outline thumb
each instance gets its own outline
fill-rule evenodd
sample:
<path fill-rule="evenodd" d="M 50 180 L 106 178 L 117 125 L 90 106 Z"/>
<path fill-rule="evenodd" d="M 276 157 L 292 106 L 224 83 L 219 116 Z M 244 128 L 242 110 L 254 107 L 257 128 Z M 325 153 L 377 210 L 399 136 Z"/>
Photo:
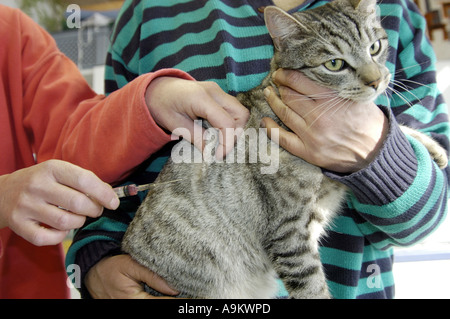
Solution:
<path fill-rule="evenodd" d="M 146 283 L 150 287 L 155 290 L 165 295 L 176 295 L 180 293 L 173 289 L 159 276 L 145 267 L 141 265 L 136 262 L 133 262 L 134 266 L 130 270 L 131 276 L 136 280 Z"/>
<path fill-rule="evenodd" d="M 267 135 L 271 140 L 277 144 L 282 145 L 279 143 L 280 131 L 283 130 L 274 120 L 268 117 L 264 117 L 261 121 L 260 125 L 261 127 L 266 129 Z"/>

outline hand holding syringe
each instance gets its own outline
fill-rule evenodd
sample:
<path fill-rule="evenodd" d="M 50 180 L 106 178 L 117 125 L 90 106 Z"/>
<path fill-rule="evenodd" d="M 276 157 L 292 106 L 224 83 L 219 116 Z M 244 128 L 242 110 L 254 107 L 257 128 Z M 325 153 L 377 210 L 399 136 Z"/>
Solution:
<path fill-rule="evenodd" d="M 166 182 L 154 183 L 140 185 L 132 184 L 127 185 L 113 188 L 114 191 L 120 199 L 121 198 L 138 195 L 139 192 L 148 190 L 153 187 L 160 185 L 177 182 L 182 180 L 183 179 L 180 179 L 171 181 Z"/>

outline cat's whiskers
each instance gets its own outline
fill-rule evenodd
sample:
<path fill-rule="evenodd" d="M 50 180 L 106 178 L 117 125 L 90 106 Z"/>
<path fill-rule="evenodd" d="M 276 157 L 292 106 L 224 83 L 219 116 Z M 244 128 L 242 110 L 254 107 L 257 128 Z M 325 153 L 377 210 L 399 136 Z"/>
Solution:
<path fill-rule="evenodd" d="M 336 96 L 336 93 L 334 92 L 322 92 L 314 94 L 307 95 L 299 93 L 293 93 L 289 92 L 284 95 L 286 96 L 296 96 L 297 98 L 293 100 L 317 100 L 329 98 Z"/>
<path fill-rule="evenodd" d="M 430 60 L 428 60 L 421 63 L 419 63 L 403 68 L 397 69 L 395 73 L 395 75 L 398 75 L 407 70 L 418 67 L 422 67 L 424 65 L 430 65 L 432 61 Z"/>
<path fill-rule="evenodd" d="M 400 83 L 404 82 L 408 82 L 416 85 L 419 86 L 425 87 L 429 89 L 432 89 L 432 87 L 426 84 L 425 84 L 415 81 L 407 79 L 402 79 L 400 80 L 395 80 L 396 82 L 400 82 Z M 415 89 L 411 87 L 410 89 Z"/>
<path fill-rule="evenodd" d="M 420 102 L 421 102 L 421 99 L 415 94 L 411 91 L 416 88 L 407 86 L 404 82 L 410 82 L 419 86 L 427 87 L 427 88 L 431 89 L 431 87 L 421 83 L 414 81 L 405 79 L 399 80 L 397 80 L 391 79 L 391 83 L 393 83 L 393 88 L 389 87 L 387 88 L 397 95 L 407 104 L 411 107 L 412 105 L 411 101 L 407 98 L 406 92 L 413 96 L 414 98 Z M 396 87 L 397 87 L 401 89 L 406 93 L 403 93 L 399 90 L 394 87 Z"/>
<path fill-rule="evenodd" d="M 286 96 L 295 96 L 295 98 L 291 100 L 294 102 L 310 101 L 312 100 L 317 102 L 323 100 L 323 102 L 319 104 L 314 108 L 302 116 L 306 118 L 312 114 L 317 112 L 322 111 L 314 121 L 312 122 L 310 126 L 315 122 L 328 111 L 333 108 L 342 101 L 349 101 L 339 96 L 334 92 L 327 92 L 322 92 L 314 94 L 308 95 L 304 95 L 292 93 L 287 93 Z"/>
<path fill-rule="evenodd" d="M 386 16 L 385 16 L 380 19 L 380 23 L 382 24 L 383 23 L 385 19 L 389 17 L 387 14 Z"/>
<path fill-rule="evenodd" d="M 414 105 L 407 97 L 408 93 L 421 103 L 421 99 L 413 93 L 413 90 L 418 88 L 423 87 L 427 88 L 431 90 L 433 89 L 430 85 L 406 78 L 396 79 L 395 80 L 393 76 L 390 81 L 393 85 L 392 87 L 388 87 L 385 92 L 387 97 L 393 98 L 394 94 L 400 98 L 410 107 Z M 422 69 L 424 66 L 428 66 L 433 61 L 429 60 L 420 63 L 396 70 L 394 74 L 396 76 L 404 76 L 405 71 L 411 72 L 413 68 L 418 68 Z"/>
<path fill-rule="evenodd" d="M 391 107 L 391 103 L 390 98 L 391 100 L 392 96 L 391 92 L 390 92 L 386 89 L 383 94 L 386 96 L 387 103 L 387 107 L 391 108 L 389 107 Z"/>
<path fill-rule="evenodd" d="M 377 32 L 376 30 L 370 30 L 372 31 L 368 31 L 367 33 L 369 37 L 369 38 L 373 38 L 377 37 L 375 36 Z"/>
<path fill-rule="evenodd" d="M 398 90 L 392 87 L 388 87 L 387 90 L 390 90 L 400 98 L 410 107 L 412 107 L 413 106 L 411 102 Z M 393 95 L 391 95 L 391 98 L 393 98 Z"/>
<path fill-rule="evenodd" d="M 304 95 L 293 93 L 286 93 L 285 97 L 292 96 L 296 96 L 292 101 L 293 102 L 312 101 L 310 100 L 318 101 L 323 100 L 323 102 L 319 104 L 311 110 L 303 115 L 301 116 L 305 119 L 310 116 L 314 113 L 320 112 L 320 114 L 309 124 L 308 129 L 312 127 L 323 115 L 334 108 L 335 109 L 333 113 L 334 115 L 341 108 L 348 105 L 351 101 L 338 96 L 333 92 L 323 92 L 309 95 Z M 340 104 L 343 100 L 346 103 Z M 336 108 L 335 105 L 341 105 Z"/>
<path fill-rule="evenodd" d="M 308 112 L 303 115 L 304 118 L 306 118 L 313 114 L 313 113 L 317 113 L 323 109 L 325 110 L 319 115 L 319 117 L 323 115 L 327 110 L 330 106 L 330 102 L 334 103 L 336 97 L 331 100 L 328 100 L 323 102 Z"/>
<path fill-rule="evenodd" d="M 308 114 L 322 109 L 321 113 L 309 124 L 307 129 L 309 129 L 323 116 L 328 112 L 333 111 L 331 115 L 331 116 L 335 114 L 344 107 L 348 107 L 351 101 L 346 99 L 344 99 L 336 95 L 333 99 L 325 101 L 318 106 L 314 109 L 309 112 L 303 117 L 306 118 Z M 343 102 L 345 103 L 340 103 Z"/>

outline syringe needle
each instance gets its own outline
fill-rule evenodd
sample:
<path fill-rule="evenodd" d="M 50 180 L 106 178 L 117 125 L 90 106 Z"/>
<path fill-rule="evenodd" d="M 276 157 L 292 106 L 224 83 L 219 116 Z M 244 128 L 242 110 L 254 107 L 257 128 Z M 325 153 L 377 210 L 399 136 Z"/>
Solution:
<path fill-rule="evenodd" d="M 137 186 L 138 191 L 144 191 L 157 186 L 164 185 L 177 182 L 182 180 L 183 179 L 179 179 L 170 181 L 164 182 L 162 182 L 146 184 L 141 185 Z"/>

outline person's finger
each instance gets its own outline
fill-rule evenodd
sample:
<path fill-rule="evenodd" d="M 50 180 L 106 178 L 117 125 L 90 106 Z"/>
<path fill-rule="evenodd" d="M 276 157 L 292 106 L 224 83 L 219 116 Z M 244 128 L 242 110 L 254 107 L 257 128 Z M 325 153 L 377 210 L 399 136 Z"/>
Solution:
<path fill-rule="evenodd" d="M 169 126 L 168 128 L 172 133 L 172 135 L 178 137 L 176 138 L 181 138 L 185 139 L 191 143 L 201 151 L 203 151 L 204 147 L 204 142 L 203 137 L 205 130 L 201 125 L 201 121 L 196 122 L 196 120 L 192 119 L 181 114 L 175 114 L 176 118 L 173 123 L 177 123 L 177 127 L 173 126 Z"/>
<path fill-rule="evenodd" d="M 73 213 L 61 207 L 57 207 L 52 205 L 42 205 L 42 207 L 38 207 L 35 214 L 35 219 L 57 230 L 66 231 L 82 227 L 86 219 L 84 214 Z"/>
<path fill-rule="evenodd" d="M 224 158 L 234 147 L 236 140 L 239 135 L 239 134 L 243 132 L 242 128 L 228 128 L 226 127 L 219 130 L 219 143 L 216 150 L 216 158 L 220 160 Z"/>
<path fill-rule="evenodd" d="M 59 184 L 53 184 L 55 185 L 50 185 L 45 189 L 40 191 L 40 196 L 47 204 L 52 205 L 82 216 L 87 216 L 95 218 L 99 217 L 103 211 L 103 207 L 97 200 L 92 198 L 88 195 L 72 188 Z"/>
<path fill-rule="evenodd" d="M 237 124 L 232 116 L 219 104 L 213 98 L 209 98 L 202 103 L 196 110 L 196 114 L 200 117 L 205 119 L 210 123 L 212 127 L 216 128 L 219 132 L 219 143 L 216 150 L 216 157 L 220 159 L 224 157 L 234 146 L 236 137 L 236 126 Z"/>
<path fill-rule="evenodd" d="M 267 101 L 274 112 L 283 123 L 288 127 L 298 133 L 303 130 L 307 128 L 307 124 L 303 118 L 284 103 L 278 96 L 274 91 L 273 87 L 267 87 L 264 92 L 266 97 Z"/>
<path fill-rule="evenodd" d="M 261 126 L 266 128 L 268 137 L 283 148 L 294 155 L 301 157 L 305 154 L 306 150 L 306 146 L 303 142 L 295 133 L 287 131 L 280 127 L 273 119 L 267 117 L 262 119 Z"/>
<path fill-rule="evenodd" d="M 141 265 L 136 262 L 132 261 L 133 265 L 129 271 L 130 276 L 135 279 L 145 283 L 150 287 L 155 290 L 165 295 L 176 296 L 179 292 L 171 288 L 160 276 Z"/>
<path fill-rule="evenodd" d="M 133 295 L 133 299 L 174 299 L 174 297 L 164 296 L 154 296 L 145 292 L 141 291 L 143 292 L 136 293 L 138 294 Z"/>
<path fill-rule="evenodd" d="M 274 82 L 278 86 L 285 86 L 290 88 L 295 91 L 312 98 L 320 97 L 327 94 L 331 92 L 330 90 L 317 84 L 317 83 L 307 78 L 304 74 L 299 71 L 284 69 L 278 69 L 273 73 L 272 78 Z"/>
<path fill-rule="evenodd" d="M 221 159 L 233 149 L 237 138 L 246 124 L 250 114 L 247 108 L 241 104 L 237 98 L 226 93 L 214 82 L 202 84 L 208 89 L 206 90 L 208 103 L 201 103 L 197 104 L 198 107 L 195 111 L 197 115 L 205 119 L 215 128 L 219 130 L 219 144 L 216 151 L 216 158 Z"/>
<path fill-rule="evenodd" d="M 219 93 L 214 95 L 213 97 L 220 106 L 227 112 L 234 123 L 233 127 L 238 128 L 244 128 L 249 118 L 250 114 L 249 110 L 243 105 L 239 101 L 236 97 L 230 95 L 220 91 Z"/>
<path fill-rule="evenodd" d="M 110 209 L 116 209 L 120 202 L 111 186 L 102 181 L 92 172 L 67 162 L 59 161 L 57 165 L 52 171 L 56 181 L 86 195 L 91 199 L 95 200 L 101 205 Z M 65 208 L 70 209 L 69 208 L 62 206 Z"/>
<path fill-rule="evenodd" d="M 33 244 L 37 246 L 54 245 L 61 243 L 67 235 L 69 231 L 67 230 L 59 230 L 47 227 L 46 227 L 39 222 L 35 220 L 29 220 L 25 221 L 19 226 L 15 228 L 15 232 L 26 240 Z"/>
<path fill-rule="evenodd" d="M 27 194 L 25 199 L 21 201 L 19 205 L 20 209 L 9 217 L 9 226 L 12 230 L 25 239 L 38 246 L 47 245 L 53 245 L 62 241 L 69 230 L 81 227 L 84 223 L 86 217 L 77 215 L 61 209 L 53 205 L 49 204 L 42 198 L 35 200 L 30 199 L 32 195 Z"/>

